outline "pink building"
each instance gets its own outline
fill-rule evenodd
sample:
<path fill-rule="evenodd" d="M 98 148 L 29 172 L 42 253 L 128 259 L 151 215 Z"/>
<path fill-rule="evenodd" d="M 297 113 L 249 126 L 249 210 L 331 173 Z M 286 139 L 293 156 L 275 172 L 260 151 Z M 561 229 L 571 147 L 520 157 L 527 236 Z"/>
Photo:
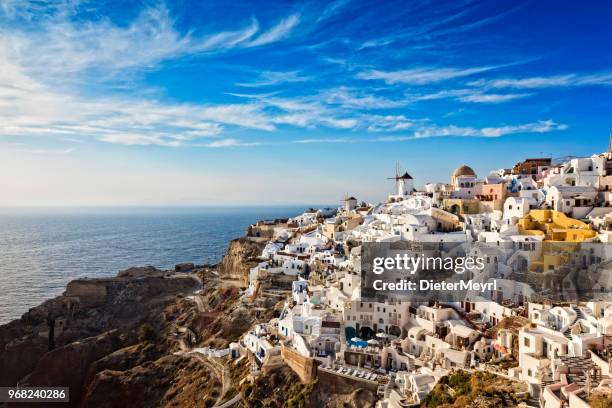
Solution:
<path fill-rule="evenodd" d="M 491 201 L 504 200 L 506 196 L 506 188 L 503 183 L 495 184 L 486 184 L 477 184 L 475 187 L 475 198 L 481 201 Z"/>

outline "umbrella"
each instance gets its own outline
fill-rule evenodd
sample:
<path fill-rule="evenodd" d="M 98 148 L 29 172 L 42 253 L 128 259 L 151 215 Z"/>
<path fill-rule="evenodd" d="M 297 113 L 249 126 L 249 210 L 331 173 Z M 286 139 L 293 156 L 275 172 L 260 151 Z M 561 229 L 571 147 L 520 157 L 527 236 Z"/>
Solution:
<path fill-rule="evenodd" d="M 353 337 L 351 340 L 351 342 L 358 342 L 362 341 L 362 339 L 358 337 Z"/>
<path fill-rule="evenodd" d="M 384 338 L 388 338 L 390 336 L 388 335 L 387 334 L 383 332 L 380 332 L 376 334 L 376 337 L 384 339 Z"/>
<path fill-rule="evenodd" d="M 370 340 L 369 339 L 367 343 L 371 345 L 377 345 L 380 343 L 377 340 L 373 339 Z"/>

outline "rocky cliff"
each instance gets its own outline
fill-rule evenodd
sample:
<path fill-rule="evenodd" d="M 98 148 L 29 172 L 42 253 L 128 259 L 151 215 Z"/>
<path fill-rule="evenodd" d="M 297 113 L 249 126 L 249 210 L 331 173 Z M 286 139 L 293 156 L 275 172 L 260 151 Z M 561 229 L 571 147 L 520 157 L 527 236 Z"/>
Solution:
<path fill-rule="evenodd" d="M 231 241 L 226 254 L 218 266 L 219 273 L 224 278 L 241 280 L 246 285 L 248 281 L 249 270 L 260 262 L 258 258 L 264 248 L 264 244 L 248 236 L 237 239 Z"/>
<path fill-rule="evenodd" d="M 285 301 L 277 296 L 243 297 L 240 288 L 245 285 L 249 269 L 258 263 L 263 244 L 246 236 L 231 242 L 227 253 L 217 268 L 218 274 L 209 267 L 198 267 L 183 263 L 171 271 L 162 271 L 151 267 L 131 268 L 110 279 L 79 279 L 69 283 L 63 295 L 47 301 L 24 314 L 21 318 L 0 327 L 0 386 L 70 386 L 70 407 L 143 407 L 166 406 L 213 407 L 230 400 L 236 402 L 234 407 L 285 406 L 301 407 L 318 406 L 359 406 L 343 400 L 313 383 L 304 385 L 287 365 L 276 366 L 250 383 L 244 381 L 251 373 L 251 361 L 243 358 L 236 362 L 227 358 L 211 360 L 192 350 L 199 347 L 226 348 L 257 323 L 279 316 Z M 279 282 L 266 282 L 275 289 L 279 288 Z"/>
<path fill-rule="evenodd" d="M 28 385 L 33 386 L 70 386 L 71 406 L 77 406 L 97 372 L 108 368 L 119 369 L 128 369 L 145 361 L 158 358 L 179 347 L 167 340 L 179 315 L 188 312 L 184 307 L 171 309 L 186 294 L 191 294 L 200 287 L 199 279 L 186 274 L 163 274 L 156 272 L 149 275 L 140 273 L 137 277 L 119 277 L 108 279 L 81 279 L 70 282 L 63 295 L 47 301 L 26 313 L 19 319 L 0 327 L 0 386 Z M 143 342 L 148 342 L 149 347 L 142 347 Z"/>

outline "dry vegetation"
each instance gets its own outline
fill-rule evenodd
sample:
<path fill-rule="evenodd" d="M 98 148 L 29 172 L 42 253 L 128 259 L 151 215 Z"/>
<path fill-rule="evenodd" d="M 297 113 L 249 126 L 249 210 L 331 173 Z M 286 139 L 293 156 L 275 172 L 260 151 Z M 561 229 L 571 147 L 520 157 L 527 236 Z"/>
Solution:
<path fill-rule="evenodd" d="M 483 407 L 510 406 L 515 406 L 526 400 L 526 396 L 517 397 L 517 393 L 526 391 L 526 386 L 521 383 L 509 380 L 491 373 L 479 372 L 470 373 L 463 371 L 459 371 L 449 376 L 443 377 L 426 398 L 421 405 L 422 407 L 435 408 Z"/>

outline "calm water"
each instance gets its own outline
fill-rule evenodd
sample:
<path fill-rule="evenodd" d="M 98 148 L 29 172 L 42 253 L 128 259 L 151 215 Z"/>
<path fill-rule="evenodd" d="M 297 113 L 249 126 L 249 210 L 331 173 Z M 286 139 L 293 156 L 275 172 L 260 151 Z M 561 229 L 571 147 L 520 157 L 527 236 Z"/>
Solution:
<path fill-rule="evenodd" d="M 250 224 L 261 219 L 295 216 L 307 207 L 244 207 L 240 208 L 200 208 L 81 209 L 18 210 L 0 209 L 0 324 L 19 317 L 30 308 L 49 298 L 61 294 L 70 280 L 80 277 L 107 277 L 131 266 L 153 265 L 160 268 L 171 268 L 179 262 L 192 262 L 198 264 L 219 262 L 226 249 L 229 240 L 241 236 Z"/>

